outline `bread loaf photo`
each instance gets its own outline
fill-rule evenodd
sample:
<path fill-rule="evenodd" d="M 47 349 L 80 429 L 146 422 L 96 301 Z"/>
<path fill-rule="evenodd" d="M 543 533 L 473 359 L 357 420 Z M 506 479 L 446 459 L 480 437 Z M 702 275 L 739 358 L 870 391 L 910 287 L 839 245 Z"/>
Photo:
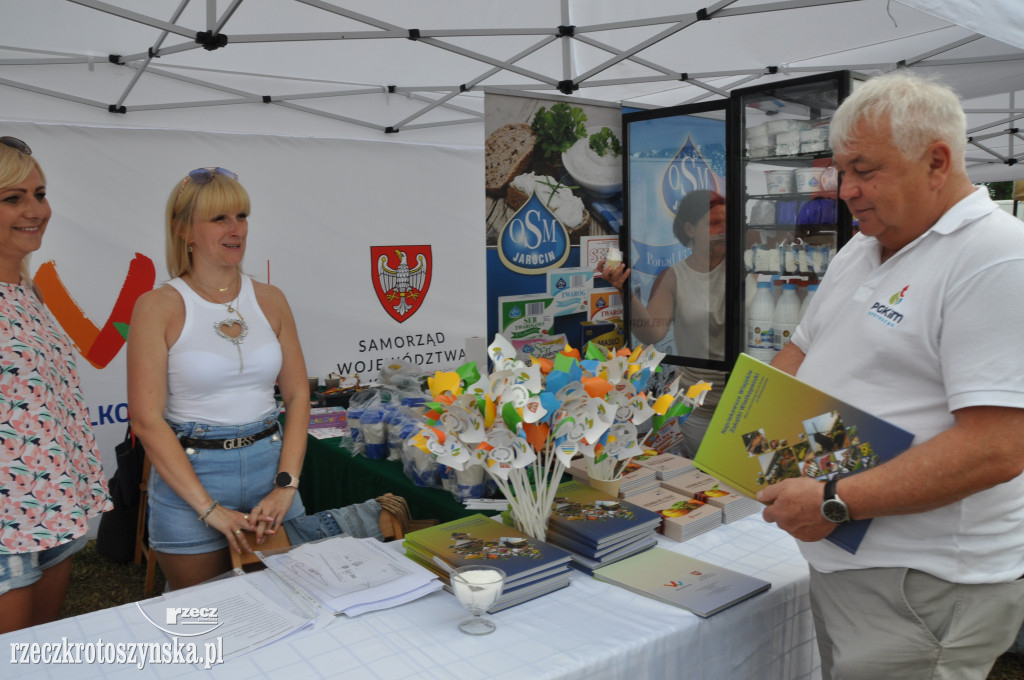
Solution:
<path fill-rule="evenodd" d="M 489 135 L 485 143 L 485 181 L 487 194 L 496 197 L 503 195 L 514 178 L 527 170 L 532 160 L 536 138 L 530 126 L 524 122 L 505 125 L 497 129 Z"/>

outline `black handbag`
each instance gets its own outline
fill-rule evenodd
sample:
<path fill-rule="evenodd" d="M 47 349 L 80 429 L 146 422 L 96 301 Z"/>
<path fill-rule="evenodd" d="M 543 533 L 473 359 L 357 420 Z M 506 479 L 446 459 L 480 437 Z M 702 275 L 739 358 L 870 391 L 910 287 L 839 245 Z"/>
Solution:
<path fill-rule="evenodd" d="M 141 441 L 135 437 L 129 424 L 125 439 L 115 447 L 117 463 L 117 469 L 114 476 L 119 478 L 119 486 L 124 504 L 130 506 L 137 506 L 139 502 L 144 457 L 145 453 Z"/>
<path fill-rule="evenodd" d="M 98 553 L 110 561 L 119 564 L 125 564 L 133 561 L 138 522 L 144 451 L 141 441 L 134 436 L 129 425 L 124 441 L 115 447 L 117 468 L 107 484 L 115 507 L 102 515 L 97 535 L 96 548 Z"/>

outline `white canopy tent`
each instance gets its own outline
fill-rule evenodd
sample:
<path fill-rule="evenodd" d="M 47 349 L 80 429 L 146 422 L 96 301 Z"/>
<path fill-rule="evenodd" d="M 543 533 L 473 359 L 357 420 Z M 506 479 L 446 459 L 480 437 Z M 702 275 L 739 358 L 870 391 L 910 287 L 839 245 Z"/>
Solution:
<path fill-rule="evenodd" d="M 503 4 L 473 0 L 420 1 L 320 0 L 64 0 L 9 1 L 0 36 L 0 119 L 83 124 L 481 146 L 483 98 L 485 88 L 566 94 L 646 108 L 724 97 L 732 88 L 842 68 L 871 73 L 904 67 L 941 77 L 957 89 L 970 112 L 971 164 L 975 180 L 1013 179 L 1020 146 L 1016 125 L 1024 110 L 1024 9 L 1018 0 L 718 0 L 646 0 L 637 4 L 606 0 L 523 0 Z"/>
<path fill-rule="evenodd" d="M 1024 116 L 1024 8 L 1018 0 L 722 0 L 705 6 L 705 0 L 520 0 L 510 3 L 456 0 L 0 0 L 0 132 L 28 140 L 46 170 L 54 216 L 34 266 L 51 261 L 84 316 L 101 326 L 124 283 L 128 262 L 141 255 L 155 264 L 157 283 L 163 276 L 162 208 L 171 189 L 190 168 L 213 164 L 237 170 L 254 200 L 245 269 L 285 290 L 294 311 L 310 375 L 323 375 L 339 366 L 374 378 L 382 360 L 408 357 L 428 370 L 461 363 L 466 338 L 484 334 L 486 309 L 482 282 L 485 220 L 482 192 L 485 90 L 564 97 L 642 108 L 653 108 L 726 97 L 733 88 L 840 69 L 874 73 L 902 67 L 942 77 L 959 91 L 969 112 L 971 170 L 974 181 L 1021 178 L 1011 161 L 1021 158 L 1017 120 Z M 372 248 L 426 245 L 432 248 L 433 281 L 417 314 L 400 324 L 386 313 L 373 287 Z M 123 351 L 107 364 L 78 365 L 105 457 L 125 432 Z"/>

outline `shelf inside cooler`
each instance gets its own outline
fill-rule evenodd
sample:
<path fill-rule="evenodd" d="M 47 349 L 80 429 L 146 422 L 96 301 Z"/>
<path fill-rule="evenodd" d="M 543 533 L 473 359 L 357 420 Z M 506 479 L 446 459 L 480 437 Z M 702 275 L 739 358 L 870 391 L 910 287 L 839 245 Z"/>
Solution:
<path fill-rule="evenodd" d="M 748 162 L 765 163 L 791 163 L 796 162 L 804 164 L 808 161 L 832 158 L 832 150 L 818 152 L 782 155 L 760 156 L 753 156 L 745 155 L 744 160 Z"/>
<path fill-rule="evenodd" d="M 746 199 L 781 200 L 779 201 L 790 200 L 796 200 L 820 198 L 837 200 L 836 192 L 814 191 L 816 192 L 800 192 L 780 193 L 758 194 L 745 194 Z"/>
<path fill-rule="evenodd" d="M 778 224 L 756 225 L 743 225 L 745 229 L 752 230 L 763 230 L 776 231 L 780 230 L 793 231 L 805 231 L 812 232 L 817 235 L 824 234 L 835 233 L 836 223 L 824 223 L 820 224 Z"/>

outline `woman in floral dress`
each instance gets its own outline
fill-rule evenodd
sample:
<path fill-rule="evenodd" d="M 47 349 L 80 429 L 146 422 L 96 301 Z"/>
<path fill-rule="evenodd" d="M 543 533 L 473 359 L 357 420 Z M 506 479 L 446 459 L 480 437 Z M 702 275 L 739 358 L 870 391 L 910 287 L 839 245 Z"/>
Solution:
<path fill-rule="evenodd" d="M 51 213 L 42 170 L 26 143 L 11 137 L 0 137 L 0 614 L 0 634 L 57 619 L 69 583 L 71 555 L 85 545 L 89 518 L 112 508 L 82 393 L 71 343 L 47 311 L 27 271 L 28 255 L 39 248 Z"/>

